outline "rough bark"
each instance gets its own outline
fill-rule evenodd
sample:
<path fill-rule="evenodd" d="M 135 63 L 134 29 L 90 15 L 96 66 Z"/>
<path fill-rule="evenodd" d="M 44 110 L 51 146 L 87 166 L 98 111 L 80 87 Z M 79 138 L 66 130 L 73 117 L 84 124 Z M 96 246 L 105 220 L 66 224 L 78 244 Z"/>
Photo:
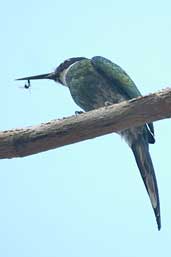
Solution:
<path fill-rule="evenodd" d="M 0 158 L 7 158 L 22 157 L 34 154 L 66 145 L 97 137 L 103 135 L 114 132 L 117 132 L 134 126 L 138 126 L 148 122 L 159 120 L 171 117 L 171 89 L 168 88 L 162 91 L 142 97 L 123 102 L 98 109 L 79 115 L 51 121 L 40 125 L 24 128 L 5 131 L 0 132 Z"/>

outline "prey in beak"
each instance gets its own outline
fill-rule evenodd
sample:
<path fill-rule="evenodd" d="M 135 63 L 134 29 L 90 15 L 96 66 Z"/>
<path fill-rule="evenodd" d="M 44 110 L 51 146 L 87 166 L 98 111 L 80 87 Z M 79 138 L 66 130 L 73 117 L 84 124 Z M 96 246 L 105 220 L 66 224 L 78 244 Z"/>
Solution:
<path fill-rule="evenodd" d="M 51 72 L 53 73 L 49 73 L 38 75 L 26 77 L 16 79 L 17 81 L 22 80 L 26 80 L 27 82 L 28 83 L 24 85 L 25 90 L 26 89 L 29 89 L 31 85 L 30 82 L 30 80 L 36 80 L 43 79 L 47 79 L 58 80 L 54 78 L 58 78 L 57 77 L 55 73 L 56 72 Z"/>

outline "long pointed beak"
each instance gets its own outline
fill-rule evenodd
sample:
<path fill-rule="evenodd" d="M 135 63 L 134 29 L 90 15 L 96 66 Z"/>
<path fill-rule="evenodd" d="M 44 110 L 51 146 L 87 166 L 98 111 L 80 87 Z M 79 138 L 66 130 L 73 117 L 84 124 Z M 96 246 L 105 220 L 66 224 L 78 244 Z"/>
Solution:
<path fill-rule="evenodd" d="M 18 80 L 30 80 L 45 79 L 50 79 L 54 80 L 56 76 L 57 75 L 53 72 L 51 73 L 49 73 L 38 75 L 27 77 L 15 79 Z"/>

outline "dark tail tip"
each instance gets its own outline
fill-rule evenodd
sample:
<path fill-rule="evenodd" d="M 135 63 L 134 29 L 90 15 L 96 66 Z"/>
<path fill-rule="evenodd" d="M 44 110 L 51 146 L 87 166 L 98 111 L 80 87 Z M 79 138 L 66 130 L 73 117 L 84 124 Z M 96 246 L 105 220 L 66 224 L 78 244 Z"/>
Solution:
<path fill-rule="evenodd" d="M 158 229 L 160 232 L 161 228 L 161 217 L 159 213 L 157 213 L 159 212 L 155 210 L 156 221 L 157 223 Z"/>

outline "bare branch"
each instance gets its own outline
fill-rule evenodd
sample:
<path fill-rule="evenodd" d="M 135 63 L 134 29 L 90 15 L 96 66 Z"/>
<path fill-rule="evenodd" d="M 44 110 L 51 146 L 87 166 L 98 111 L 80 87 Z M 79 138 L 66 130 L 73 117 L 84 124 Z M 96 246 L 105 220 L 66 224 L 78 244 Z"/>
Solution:
<path fill-rule="evenodd" d="M 127 101 L 121 103 L 98 109 L 76 116 L 72 116 L 67 118 L 55 120 L 36 126 L 24 128 L 5 131 L 0 132 L 0 159 L 4 158 L 23 157 L 70 144 L 93 138 L 110 133 L 120 131 L 135 126 L 141 125 L 145 123 L 171 117 L 171 90 L 169 88 L 159 92 Z"/>

